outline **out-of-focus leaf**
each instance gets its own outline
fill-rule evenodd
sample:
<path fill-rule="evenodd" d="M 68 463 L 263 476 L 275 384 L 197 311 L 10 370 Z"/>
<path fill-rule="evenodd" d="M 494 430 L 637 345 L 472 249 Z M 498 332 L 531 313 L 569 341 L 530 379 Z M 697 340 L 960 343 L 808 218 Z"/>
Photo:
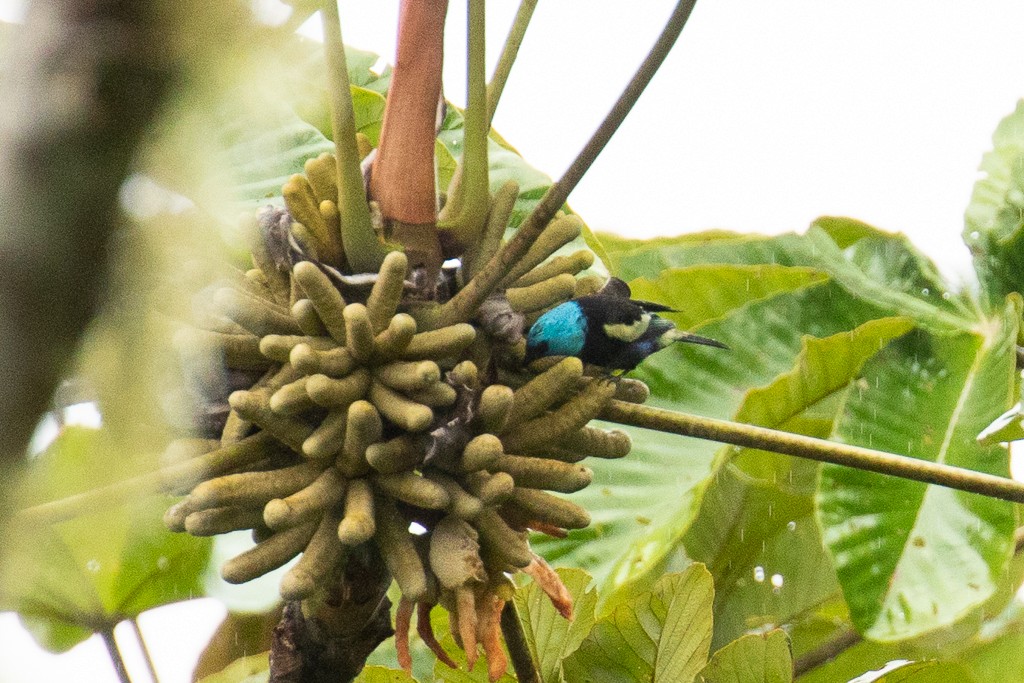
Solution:
<path fill-rule="evenodd" d="M 281 607 L 266 612 L 258 613 L 229 612 L 215 632 L 201 654 L 193 672 L 193 679 L 199 679 L 223 670 L 232 663 L 252 652 L 263 652 L 269 649 L 272 643 L 272 633 L 281 616 Z"/>
<path fill-rule="evenodd" d="M 993 149 L 982 156 L 979 170 L 985 175 L 976 182 L 965 215 L 964 239 L 974 258 L 974 265 L 989 307 L 996 310 L 1007 293 L 1024 291 L 1024 100 L 1020 100 L 1014 112 L 999 123 L 993 135 Z"/>
<path fill-rule="evenodd" d="M 956 663 L 945 661 L 929 661 L 910 663 L 899 667 L 875 679 L 875 683 L 949 683 L 954 680 L 960 683 L 971 683 L 974 679 L 968 670 Z"/>
<path fill-rule="evenodd" d="M 556 611 L 548 597 L 539 586 L 532 582 L 516 590 L 515 601 L 523 627 L 527 643 L 537 662 L 542 683 L 559 683 L 561 679 L 561 661 L 577 648 L 590 631 L 594 623 L 597 595 L 592 586 L 593 580 L 584 570 L 564 568 L 556 571 L 573 598 L 573 617 L 571 621 L 567 620 Z"/>
<path fill-rule="evenodd" d="M 911 296 L 923 298 L 939 307 L 968 318 L 974 318 L 968 292 L 954 294 L 931 259 L 914 246 L 903 233 L 889 233 L 852 219 L 840 217 L 820 217 L 811 225 L 825 231 L 844 252 L 847 258 L 868 277 L 893 289 Z"/>
<path fill-rule="evenodd" d="M 697 676 L 697 683 L 789 683 L 792 679 L 793 670 L 792 657 L 788 636 L 779 628 L 763 634 L 750 634 L 737 639 L 714 653 L 707 665 Z"/>
<path fill-rule="evenodd" d="M 266 683 L 269 678 L 269 651 L 241 658 L 236 660 L 219 672 L 212 674 L 200 679 L 198 683 Z"/>
<path fill-rule="evenodd" d="M 713 587 L 712 577 L 702 565 L 693 565 L 684 572 L 666 575 L 655 584 L 653 590 L 638 595 L 628 603 L 619 604 L 611 614 L 599 620 L 577 651 L 563 661 L 563 670 L 567 681 L 610 683 L 644 681 L 655 683 L 689 683 L 706 664 L 711 640 Z"/>
<path fill-rule="evenodd" d="M 400 669 L 394 669 L 378 666 L 366 666 L 355 679 L 355 683 L 417 683 L 415 679 L 408 673 Z"/>
<path fill-rule="evenodd" d="M 824 465 L 817 504 L 819 519 L 855 624 L 867 638 L 885 641 L 907 638 L 950 624 L 992 596 L 1012 551 L 1015 514 L 1011 504 L 986 497 L 838 466 Z M 965 333 L 941 337 L 918 331 L 893 343 L 866 365 L 863 379 L 850 394 L 833 436 L 840 441 L 1008 477 L 1008 460 L 1005 448 L 979 446 L 974 437 L 1010 404 L 1015 372 L 1014 346 L 1021 310 L 1019 297 L 1009 301 L 1003 316 L 988 322 L 980 334 Z"/>
<path fill-rule="evenodd" d="M 716 580 L 715 645 L 727 643 L 752 628 L 770 624 L 780 624 L 827 598 L 837 589 L 834 571 L 821 543 L 813 515 L 813 500 L 819 463 L 765 451 L 725 447 L 719 453 L 720 464 L 705 490 L 697 516 L 684 540 L 691 558 L 706 563 Z M 739 422 L 823 438 L 829 434 L 838 404 L 831 400 L 857 377 L 864 363 L 893 339 L 912 329 L 912 322 L 904 318 L 881 318 L 864 323 L 853 330 L 822 338 L 807 337 L 792 369 L 779 375 L 770 385 L 750 390 L 734 418 Z"/>
<path fill-rule="evenodd" d="M 938 330 L 968 329 L 975 322 L 973 314 L 962 311 L 956 301 L 941 296 L 949 288 L 943 284 L 940 289 L 907 293 L 864 271 L 861 264 L 849 259 L 826 232 L 813 224 L 804 235 L 787 234 L 771 237 L 748 235 L 731 238 L 718 235 L 709 240 L 679 239 L 674 242 L 635 248 L 612 256 L 614 274 L 627 281 L 639 277 L 652 277 L 669 268 L 715 263 L 744 264 L 750 265 L 765 264 L 807 267 L 824 272 L 852 295 L 884 308 L 888 315 L 902 315 L 912 317 L 920 324 Z M 924 267 L 925 261 L 916 264 Z"/>
<path fill-rule="evenodd" d="M 998 443 L 1002 443 L 1024 439 L 1024 404 L 1019 402 L 1006 412 L 997 418 L 977 435 L 978 440 L 981 445 L 990 445 Z"/>
<path fill-rule="evenodd" d="M 634 299 L 653 301 L 671 306 L 676 312 L 662 314 L 684 329 L 690 329 L 720 317 L 742 305 L 827 279 L 823 273 L 806 268 L 771 265 L 724 265 L 714 264 L 670 269 L 661 273 L 655 278 L 642 277 L 629 282 Z"/>
<path fill-rule="evenodd" d="M 152 607 L 202 594 L 201 577 L 209 557 L 209 541 L 166 533 L 161 518 L 169 502 L 165 496 L 147 496 L 128 504 L 71 520 L 52 527 L 21 529 L 12 535 L 16 544 L 6 550 L 6 584 L 2 587 L 4 607 L 18 611 L 43 646 L 55 650 L 67 649 L 99 628 L 109 628 Z M 55 499 L 124 476 L 124 469 L 117 467 L 116 459 L 127 457 L 108 447 L 101 431 L 71 426 L 30 466 L 24 495 L 33 502 Z"/>

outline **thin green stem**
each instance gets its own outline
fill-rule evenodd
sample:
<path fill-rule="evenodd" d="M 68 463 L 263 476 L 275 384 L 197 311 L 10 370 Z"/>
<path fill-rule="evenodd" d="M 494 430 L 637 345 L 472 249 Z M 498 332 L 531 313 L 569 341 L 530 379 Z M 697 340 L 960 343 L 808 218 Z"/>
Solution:
<path fill-rule="evenodd" d="M 853 629 L 844 629 L 832 638 L 813 650 L 804 654 L 794 661 L 794 679 L 830 661 L 848 649 L 863 641 L 863 637 Z"/>
<path fill-rule="evenodd" d="M 487 104 L 488 108 L 487 121 L 489 129 L 499 101 L 536 7 L 538 0 L 522 0 L 498 61 L 490 82 L 487 87 Z"/>
<path fill-rule="evenodd" d="M 467 105 L 465 113 L 463 152 L 457 171 L 448 192 L 448 201 L 440 217 L 441 228 L 452 231 L 463 245 L 473 244 L 477 241 L 486 221 L 489 207 L 488 138 L 489 126 L 486 77 L 485 0 L 467 0 L 468 27 L 467 36 Z"/>
<path fill-rule="evenodd" d="M 260 432 L 239 442 L 165 468 L 113 483 L 64 498 L 22 509 L 14 517 L 14 522 L 28 524 L 54 524 L 99 510 L 111 508 L 140 496 L 163 492 L 170 492 L 193 486 L 203 479 L 229 471 L 268 456 L 276 450 L 275 442 L 266 432 Z"/>
<path fill-rule="evenodd" d="M 540 683 L 541 680 L 534 661 L 531 655 L 514 601 L 510 600 L 505 604 L 500 617 L 500 624 L 516 677 L 519 683 Z"/>
<path fill-rule="evenodd" d="M 460 292 L 443 306 L 438 317 L 439 324 L 444 325 L 469 319 L 484 300 L 492 293 L 509 270 L 526 252 L 552 218 L 562 207 L 568 197 L 622 123 L 669 53 L 691 13 L 697 0 L 680 0 L 655 44 L 600 126 L 561 178 L 551 186 L 511 239 Z"/>
<path fill-rule="evenodd" d="M 107 650 L 119 680 L 122 683 L 131 683 L 123 657 L 117 645 L 113 631 L 113 626 L 107 626 L 99 631 Z"/>
<path fill-rule="evenodd" d="M 151 653 L 141 631 L 137 618 L 131 618 L 129 621 L 144 657 L 147 668 L 154 683 L 159 683 L 159 679 Z"/>
<path fill-rule="evenodd" d="M 340 19 L 336 0 L 325 0 L 322 11 L 324 42 L 327 65 L 333 134 L 336 151 L 339 197 L 338 209 L 341 217 L 341 238 L 348 265 L 353 273 L 377 272 L 387 251 L 375 234 L 371 221 L 357 147 L 355 118 L 340 25 Z"/>
<path fill-rule="evenodd" d="M 765 428 L 613 400 L 599 417 L 617 423 L 768 451 L 885 474 L 1020 503 L 1024 503 L 1024 484 L 1014 480 L 952 466 Z"/>

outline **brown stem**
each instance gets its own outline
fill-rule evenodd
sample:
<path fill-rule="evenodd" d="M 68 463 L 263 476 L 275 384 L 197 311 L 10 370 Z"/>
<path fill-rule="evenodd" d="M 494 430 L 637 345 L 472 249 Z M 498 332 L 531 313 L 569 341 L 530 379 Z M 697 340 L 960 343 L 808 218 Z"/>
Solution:
<path fill-rule="evenodd" d="M 396 58 L 385 110 L 379 145 L 373 164 L 369 195 L 378 202 L 385 218 L 416 225 L 433 224 L 436 220 L 437 207 L 434 162 L 437 111 L 441 92 L 444 26 L 448 2 L 444 0 L 401 0 Z"/>
<path fill-rule="evenodd" d="M 938 463 L 771 429 L 612 400 L 600 415 L 601 419 L 633 426 L 779 453 L 871 471 L 1016 502 L 1024 502 L 1024 484 L 1010 479 Z"/>

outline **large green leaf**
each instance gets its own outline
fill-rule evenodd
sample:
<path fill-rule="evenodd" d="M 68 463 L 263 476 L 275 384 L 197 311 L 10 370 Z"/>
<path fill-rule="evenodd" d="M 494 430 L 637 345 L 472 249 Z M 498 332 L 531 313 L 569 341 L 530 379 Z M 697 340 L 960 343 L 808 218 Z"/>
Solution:
<path fill-rule="evenodd" d="M 673 243 L 660 242 L 647 247 L 636 247 L 612 256 L 614 274 L 626 280 L 644 276 L 652 277 L 669 268 L 712 263 L 745 264 L 749 265 L 766 264 L 807 267 L 825 272 L 851 294 L 883 308 L 891 315 L 913 316 L 919 323 L 938 330 L 963 329 L 974 323 L 973 314 L 964 310 L 956 297 L 945 298 L 941 295 L 949 289 L 946 285 L 903 291 L 886 279 L 879 280 L 873 272 L 864 271 L 864 267 L 873 265 L 872 259 L 851 260 L 824 229 L 813 223 L 804 235 L 787 234 L 771 237 L 748 235 L 733 237 L 714 232 L 711 239 L 681 239 Z M 900 282 L 918 277 L 929 278 L 934 274 L 927 267 L 927 261 L 912 260 L 904 264 L 924 268 L 927 272 L 911 276 L 903 272 Z M 881 240 L 901 241 L 900 236 L 891 236 Z"/>
<path fill-rule="evenodd" d="M 199 683 L 266 683 L 269 678 L 269 651 L 257 654 L 239 658 L 220 671 L 200 679 Z"/>
<path fill-rule="evenodd" d="M 763 634 L 751 634 L 741 637 L 715 652 L 708 664 L 697 676 L 697 683 L 789 683 L 793 676 L 792 655 L 787 634 L 778 628 Z"/>
<path fill-rule="evenodd" d="M 1021 292 L 1024 287 L 1024 100 L 1020 100 L 1014 112 L 1000 122 L 993 135 L 993 149 L 983 155 L 979 170 L 986 175 L 976 182 L 970 202 L 965 212 L 964 239 L 974 258 L 974 264 L 989 307 L 996 308 L 1008 292 Z"/>
<path fill-rule="evenodd" d="M 752 627 L 783 623 L 831 595 L 837 588 L 834 573 L 813 520 L 813 498 L 818 472 L 818 463 L 755 449 L 723 448 L 719 454 L 720 463 L 706 488 L 696 517 L 684 540 L 690 556 L 707 564 L 716 580 L 715 644 L 724 644 Z M 824 438 L 829 434 L 838 404 L 835 399 L 858 375 L 863 364 L 890 341 L 911 329 L 912 323 L 906 318 L 883 318 L 866 322 L 853 330 L 822 338 L 807 337 L 793 367 L 766 386 L 750 390 L 735 417 L 736 421 Z"/>
<path fill-rule="evenodd" d="M 550 600 L 540 587 L 532 582 L 516 591 L 515 600 L 527 643 L 537 662 L 541 681 L 545 683 L 557 683 L 561 681 L 561 661 L 577 649 L 594 624 L 597 593 L 592 587 L 592 579 L 584 570 L 564 568 L 556 571 L 573 599 L 573 613 L 571 621 L 564 618 L 555 609 Z"/>
<path fill-rule="evenodd" d="M 706 664 L 711 640 L 713 585 L 710 575 L 702 565 L 693 565 L 683 573 L 666 575 L 655 584 L 652 591 L 637 595 L 632 601 L 618 605 L 613 613 L 599 620 L 577 651 L 563 661 L 563 669 L 566 680 L 575 682 L 630 683 L 644 681 L 654 683 L 689 683 Z"/>
<path fill-rule="evenodd" d="M 827 279 L 824 274 L 809 268 L 763 265 L 710 264 L 669 269 L 659 274 L 656 278 L 642 277 L 629 282 L 634 299 L 653 301 L 671 306 L 677 312 L 664 314 L 683 329 L 691 329 L 720 317 L 743 305 Z"/>
<path fill-rule="evenodd" d="M 4 607 L 18 611 L 28 628 L 44 647 L 59 651 L 73 646 L 98 629 L 111 629 L 118 623 L 159 605 L 186 599 L 202 593 L 201 578 L 210 554 L 207 540 L 166 533 L 161 520 L 169 501 L 163 496 L 148 496 L 128 504 L 81 517 L 51 527 L 16 529 L 14 546 L 7 549 L 6 585 L 2 587 Z M 52 499 L 124 476 L 125 470 L 116 463 L 117 451 L 108 450 L 101 431 L 71 426 L 65 429 L 52 446 L 32 463 L 26 494 L 33 503 Z"/>
<path fill-rule="evenodd" d="M 534 543 L 542 554 L 563 564 L 582 567 L 592 572 L 602 589 L 602 600 L 611 595 L 610 589 L 638 581 L 646 588 L 666 567 L 693 518 L 699 491 L 693 488 L 710 475 L 717 444 L 639 429 L 628 429 L 635 443 L 628 458 L 614 461 L 587 460 L 594 473 L 594 484 L 570 497 L 590 511 L 594 522 L 589 528 L 571 533 L 568 539 L 539 538 Z M 700 332 L 730 344 L 730 351 L 678 344 L 650 357 L 633 374 L 649 384 L 653 393 L 651 404 L 712 417 L 731 418 L 749 389 L 769 384 L 781 373 L 789 371 L 801 349 L 803 335 L 826 336 L 855 329 L 864 322 L 879 317 L 880 310 L 854 298 L 832 283 L 809 285 L 743 306 L 701 327 Z"/>
<path fill-rule="evenodd" d="M 817 513 L 855 624 L 866 637 L 884 641 L 910 637 L 950 624 L 993 594 L 1013 547 L 1014 509 L 1009 503 L 977 495 L 828 464 L 822 468 Z M 865 367 L 863 379 L 850 394 L 833 436 L 837 440 L 1007 477 L 1007 454 L 1004 448 L 978 445 L 975 435 L 1010 405 L 1015 371 L 1014 346 L 1020 314 L 1020 299 L 1010 300 L 1001 319 L 990 320 L 979 332 L 940 336 L 918 331 L 890 345 Z"/>

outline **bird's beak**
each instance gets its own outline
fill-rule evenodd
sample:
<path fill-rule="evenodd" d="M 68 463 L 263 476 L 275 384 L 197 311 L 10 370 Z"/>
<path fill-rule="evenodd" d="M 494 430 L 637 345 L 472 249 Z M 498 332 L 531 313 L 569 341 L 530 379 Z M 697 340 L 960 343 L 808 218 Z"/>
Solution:
<path fill-rule="evenodd" d="M 729 350 L 730 347 L 723 343 L 716 340 L 679 330 L 677 330 L 675 341 L 697 344 L 715 347 Z"/>

